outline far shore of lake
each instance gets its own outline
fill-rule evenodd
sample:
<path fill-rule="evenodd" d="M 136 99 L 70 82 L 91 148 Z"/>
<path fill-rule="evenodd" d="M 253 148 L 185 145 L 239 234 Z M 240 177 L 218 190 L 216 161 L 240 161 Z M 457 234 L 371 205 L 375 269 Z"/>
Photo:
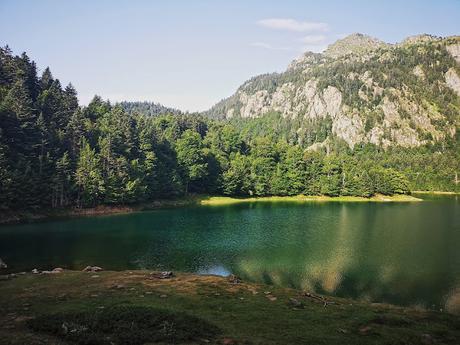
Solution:
<path fill-rule="evenodd" d="M 235 197 L 200 195 L 191 195 L 175 199 L 170 199 L 158 200 L 148 203 L 133 205 L 100 205 L 95 207 L 85 208 L 73 208 L 38 210 L 12 210 L 0 212 L 0 224 L 4 224 L 25 223 L 55 219 L 88 216 L 95 216 L 117 214 L 121 214 L 165 208 L 191 206 L 195 205 L 212 206 L 221 206 L 242 203 L 265 202 L 297 202 L 301 203 L 306 202 L 419 202 L 424 200 L 411 195 L 379 195 L 381 194 L 370 197 L 342 196 L 333 197 L 325 196 L 308 196 L 304 195 L 288 196 L 246 197 Z M 442 192 L 444 194 L 456 194 L 451 192 Z M 417 191 L 416 193 L 434 193 L 432 192 L 421 192 Z M 433 192 L 439 194 L 441 192 Z"/>
<path fill-rule="evenodd" d="M 219 196 L 211 197 L 201 200 L 201 205 L 224 205 L 240 203 L 257 202 L 418 202 L 423 200 L 410 195 L 394 195 L 390 196 L 384 195 L 377 195 L 370 197 L 344 196 L 331 197 L 327 196 L 314 196 L 298 195 L 296 196 L 277 196 L 259 197 L 239 198 Z"/>

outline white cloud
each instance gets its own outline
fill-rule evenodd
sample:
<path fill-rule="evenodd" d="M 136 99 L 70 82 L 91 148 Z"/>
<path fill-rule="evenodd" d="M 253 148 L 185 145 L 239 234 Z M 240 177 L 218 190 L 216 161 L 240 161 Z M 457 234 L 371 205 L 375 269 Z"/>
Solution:
<path fill-rule="evenodd" d="M 261 42 L 255 42 L 250 44 L 251 46 L 261 48 L 272 50 L 292 50 L 292 48 L 288 47 L 276 47 L 271 45 L 267 43 Z"/>
<path fill-rule="evenodd" d="M 294 19 L 288 18 L 271 18 L 267 19 L 262 19 L 257 22 L 258 25 L 272 29 L 299 32 L 324 32 L 329 30 L 329 27 L 327 23 L 318 22 L 298 21 Z"/>
<path fill-rule="evenodd" d="M 307 45 L 323 45 L 327 38 L 325 37 L 327 36 L 322 35 L 308 35 L 299 39 L 299 41 Z"/>

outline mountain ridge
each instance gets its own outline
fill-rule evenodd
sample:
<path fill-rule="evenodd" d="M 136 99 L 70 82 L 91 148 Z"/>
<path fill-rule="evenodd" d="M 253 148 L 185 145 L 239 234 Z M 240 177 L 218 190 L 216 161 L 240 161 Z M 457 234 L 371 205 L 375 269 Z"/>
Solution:
<path fill-rule="evenodd" d="M 290 141 L 308 147 L 316 147 L 320 141 L 310 139 L 323 127 L 328 134 L 320 140 L 342 140 L 351 148 L 359 144 L 369 143 L 386 148 L 392 146 L 415 147 L 434 144 L 455 139 L 459 124 L 460 102 L 460 39 L 458 35 L 444 38 L 428 35 L 412 36 L 396 44 L 389 44 L 362 34 L 353 34 L 334 43 L 323 53 L 307 52 L 289 65 L 285 72 L 260 75 L 252 78 L 241 85 L 233 95 L 219 102 L 205 113 L 210 117 L 230 119 L 235 118 L 258 118 L 270 113 L 278 113 L 282 121 L 290 122 L 292 129 L 287 135 Z"/>

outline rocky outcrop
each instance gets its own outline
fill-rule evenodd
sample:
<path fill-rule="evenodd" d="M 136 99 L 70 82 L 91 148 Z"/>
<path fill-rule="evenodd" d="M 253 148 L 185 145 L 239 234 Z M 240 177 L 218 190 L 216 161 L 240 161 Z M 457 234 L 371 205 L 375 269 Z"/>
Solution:
<path fill-rule="evenodd" d="M 445 76 L 445 80 L 447 85 L 455 92 L 460 96 L 460 78 L 456 72 L 455 69 L 451 68 L 446 72 Z"/>
<path fill-rule="evenodd" d="M 369 36 L 358 33 L 355 33 L 344 38 L 336 42 L 328 47 L 324 53 L 327 57 L 336 58 L 341 57 L 350 54 L 360 54 L 389 46 L 388 44 L 377 39 Z"/>
<path fill-rule="evenodd" d="M 454 37 L 444 39 L 429 35 L 413 36 L 396 45 L 390 45 L 365 35 L 353 34 L 333 44 L 322 54 L 308 52 L 291 63 L 285 73 L 266 74 L 251 79 L 240 87 L 235 95 L 219 103 L 208 112 L 213 116 L 228 117 L 257 118 L 269 113 L 278 113 L 284 121 L 295 123 L 297 127 L 293 127 L 293 136 L 299 138 L 298 143 L 303 144 L 302 133 L 310 133 L 308 138 L 317 137 L 318 143 L 308 141 L 308 148 L 313 150 L 328 148 L 322 143 L 330 143 L 335 139 L 343 140 L 351 149 L 361 143 L 369 143 L 386 148 L 392 146 L 415 147 L 440 141 L 455 136 L 460 117 L 451 110 L 460 107 L 460 77 L 454 59 L 458 62 L 460 57 L 460 40 Z M 449 87 L 459 96 L 456 100 L 449 97 L 448 104 L 432 92 L 446 93 Z M 320 129 L 323 135 L 315 136 Z M 325 141 L 324 132 L 328 135 Z"/>
<path fill-rule="evenodd" d="M 451 44 L 446 46 L 446 49 L 459 64 L 460 62 L 460 43 L 456 44 Z"/>

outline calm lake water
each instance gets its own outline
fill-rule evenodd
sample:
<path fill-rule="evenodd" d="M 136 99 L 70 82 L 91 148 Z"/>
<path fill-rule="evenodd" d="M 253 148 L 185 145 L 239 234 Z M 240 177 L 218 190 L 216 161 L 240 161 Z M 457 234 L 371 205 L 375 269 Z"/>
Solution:
<path fill-rule="evenodd" d="M 48 269 L 57 266 L 79 270 L 87 265 L 96 265 L 115 270 L 130 269 L 162 269 L 224 275 L 234 273 L 247 280 L 305 289 L 327 294 L 405 305 L 418 305 L 430 308 L 458 307 L 460 303 L 460 196 L 455 196 L 431 197 L 420 203 L 296 203 L 284 202 L 241 204 L 228 206 L 208 206 L 157 210 L 132 214 L 84 218 L 0 227 L 0 255 L 13 271 L 29 270 L 33 268 Z"/>

